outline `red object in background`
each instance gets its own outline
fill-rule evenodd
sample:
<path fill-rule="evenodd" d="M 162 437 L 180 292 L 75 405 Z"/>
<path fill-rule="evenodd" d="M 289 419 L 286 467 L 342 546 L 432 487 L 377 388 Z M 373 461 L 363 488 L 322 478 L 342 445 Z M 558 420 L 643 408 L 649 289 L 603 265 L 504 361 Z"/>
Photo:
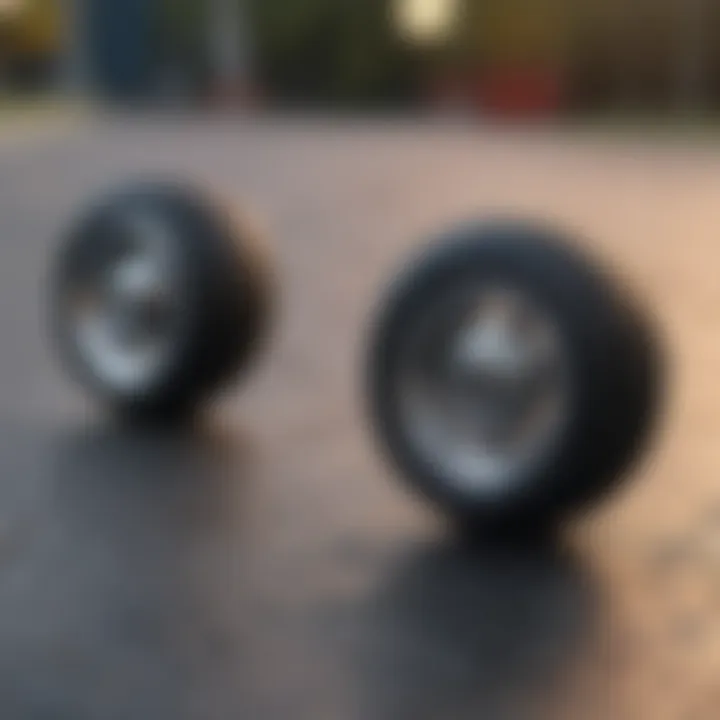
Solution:
<path fill-rule="evenodd" d="M 498 68 L 474 73 L 452 73 L 434 78 L 430 85 L 428 94 L 431 105 L 436 108 L 463 107 L 471 108 L 488 116 L 509 119 L 523 119 L 556 115 L 563 109 L 565 98 L 565 86 L 561 72 L 553 69 L 531 68 Z"/>
<path fill-rule="evenodd" d="M 539 68 L 514 69 L 498 69 L 486 71 L 479 76 L 473 84 L 473 92 L 474 104 L 491 116 L 520 119 L 530 117 L 555 115 L 563 108 L 565 87 L 561 75 L 558 71 Z"/>

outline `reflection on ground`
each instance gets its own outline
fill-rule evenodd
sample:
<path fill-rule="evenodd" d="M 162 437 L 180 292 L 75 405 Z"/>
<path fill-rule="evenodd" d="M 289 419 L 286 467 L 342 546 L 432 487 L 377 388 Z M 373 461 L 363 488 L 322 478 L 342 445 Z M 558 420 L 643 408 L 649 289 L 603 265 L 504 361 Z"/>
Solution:
<path fill-rule="evenodd" d="M 311 548 L 288 559 L 274 556 L 283 547 L 263 542 L 262 518 L 249 518 L 255 489 L 253 449 L 247 442 L 210 433 L 173 435 L 135 434 L 111 429 L 43 434 L 6 428 L 0 450 L 7 471 L 3 477 L 4 579 L 0 585 L 0 691 L 5 719 L 36 717 L 273 718 L 355 717 L 360 718 L 521 717 L 560 680 L 592 627 L 593 596 L 591 586 L 571 559 L 550 548 L 474 548 L 420 531 L 415 538 L 332 536 L 308 514 L 293 526 L 298 546 Z"/>

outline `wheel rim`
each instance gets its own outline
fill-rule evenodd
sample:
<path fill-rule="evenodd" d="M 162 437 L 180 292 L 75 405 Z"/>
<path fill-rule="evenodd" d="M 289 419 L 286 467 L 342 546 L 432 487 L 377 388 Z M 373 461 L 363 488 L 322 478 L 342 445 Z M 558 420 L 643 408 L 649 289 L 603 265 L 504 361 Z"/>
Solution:
<path fill-rule="evenodd" d="M 525 293 L 507 286 L 487 288 L 458 288 L 416 323 L 400 364 L 400 416 L 407 438 L 419 456 L 447 484 L 461 492 L 480 494 L 506 494 L 519 488 L 530 469 L 546 458 L 559 440 L 568 421 L 571 396 L 569 360 L 562 335 L 550 315 Z"/>
<path fill-rule="evenodd" d="M 182 317 L 177 268 L 174 255 L 174 232 L 158 214 L 142 209 L 122 214 L 117 232 L 106 238 L 97 238 L 93 247 L 93 262 L 73 277 L 67 285 L 66 306 L 69 310 L 67 320 L 76 350 L 82 361 L 99 381 L 113 392 L 132 395 L 147 391 L 163 376 L 177 351 L 180 323 Z"/>

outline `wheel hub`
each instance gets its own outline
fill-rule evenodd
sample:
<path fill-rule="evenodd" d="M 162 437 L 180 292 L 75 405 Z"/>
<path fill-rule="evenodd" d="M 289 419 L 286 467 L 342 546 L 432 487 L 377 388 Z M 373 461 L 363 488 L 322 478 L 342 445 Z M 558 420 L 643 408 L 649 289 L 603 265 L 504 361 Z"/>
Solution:
<path fill-rule="evenodd" d="M 565 358 L 559 334 L 547 317 L 530 299 L 518 293 L 503 289 L 482 293 L 464 306 L 460 321 L 448 313 L 440 313 L 433 326 L 422 329 L 422 346 L 439 352 L 442 359 L 428 371 L 410 369 L 409 376 L 413 379 L 406 394 L 405 417 L 413 439 L 431 463 L 442 466 L 444 475 L 464 487 L 492 489 L 509 488 L 523 469 L 542 452 L 557 434 L 567 401 Z M 422 363 L 422 350 L 417 359 Z M 448 334 L 447 327 L 456 328 Z"/>
<path fill-rule="evenodd" d="M 125 234 L 121 243 L 115 243 L 74 291 L 78 301 L 73 308 L 70 322 L 74 324 L 78 350 L 96 375 L 108 386 L 122 392 L 139 391 L 153 382 L 167 362 L 175 345 L 179 305 L 175 290 L 176 279 L 170 262 L 172 235 L 159 218 L 135 215 L 125 219 Z"/>

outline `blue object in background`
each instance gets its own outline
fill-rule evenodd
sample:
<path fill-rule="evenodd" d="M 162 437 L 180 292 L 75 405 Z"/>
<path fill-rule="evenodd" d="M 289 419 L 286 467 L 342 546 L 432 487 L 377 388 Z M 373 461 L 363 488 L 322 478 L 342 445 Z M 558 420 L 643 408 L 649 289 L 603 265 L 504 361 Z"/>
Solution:
<path fill-rule="evenodd" d="M 95 82 L 101 92 L 112 99 L 133 101 L 143 99 L 151 92 L 156 65 L 155 51 L 156 47 L 155 36 L 156 3 L 152 0 L 91 0 L 87 3 L 89 52 Z"/>

